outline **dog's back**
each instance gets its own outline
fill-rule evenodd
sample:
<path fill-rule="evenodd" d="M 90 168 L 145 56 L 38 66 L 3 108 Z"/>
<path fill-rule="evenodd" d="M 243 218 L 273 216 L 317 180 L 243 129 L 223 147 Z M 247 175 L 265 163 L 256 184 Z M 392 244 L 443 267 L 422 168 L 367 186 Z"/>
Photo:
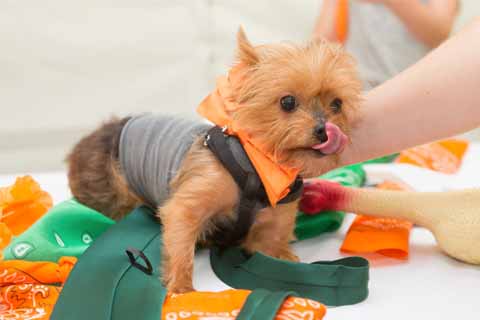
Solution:
<path fill-rule="evenodd" d="M 211 126 L 199 120 L 186 117 L 164 114 L 152 114 L 148 113 L 132 117 L 125 125 L 122 131 L 119 143 L 119 162 L 124 176 L 130 189 L 144 201 L 144 203 L 155 209 L 164 204 L 171 192 L 170 183 L 178 173 L 185 158 L 195 141 L 204 136 Z"/>
<path fill-rule="evenodd" d="M 200 121 L 176 116 L 156 114 L 143 114 L 134 117 L 121 119 L 113 119 L 106 123 L 89 135 L 80 140 L 68 157 L 69 169 L 69 182 L 73 195 L 78 201 L 103 213 L 115 219 L 121 218 L 138 204 L 143 203 L 156 209 L 168 198 L 170 191 L 170 183 L 178 171 L 185 156 L 194 142 L 212 126 Z"/>

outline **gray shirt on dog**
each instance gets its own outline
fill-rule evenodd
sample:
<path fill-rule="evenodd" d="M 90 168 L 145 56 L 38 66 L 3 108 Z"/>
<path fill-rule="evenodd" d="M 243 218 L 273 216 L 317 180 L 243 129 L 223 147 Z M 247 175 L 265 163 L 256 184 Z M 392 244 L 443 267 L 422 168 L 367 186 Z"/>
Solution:
<path fill-rule="evenodd" d="M 147 114 L 131 118 L 125 125 L 121 133 L 119 147 L 119 161 L 129 187 L 149 205 L 155 208 L 163 204 L 169 194 L 169 184 L 178 171 L 185 156 L 195 140 L 200 136 L 205 134 L 212 126 L 197 120 L 188 119 L 167 115 L 159 115 Z"/>

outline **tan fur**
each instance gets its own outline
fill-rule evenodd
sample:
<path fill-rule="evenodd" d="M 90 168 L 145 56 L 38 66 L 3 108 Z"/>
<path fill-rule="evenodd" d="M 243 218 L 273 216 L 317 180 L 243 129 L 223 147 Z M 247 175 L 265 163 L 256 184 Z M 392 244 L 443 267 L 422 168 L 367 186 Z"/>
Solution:
<path fill-rule="evenodd" d="M 246 250 L 252 253 L 258 251 L 276 258 L 294 261 L 299 261 L 298 257 L 292 251 L 289 244 L 294 238 L 293 233 L 295 224 L 298 202 L 292 202 L 273 208 L 266 208 L 259 212 L 255 221 L 245 241 L 244 246 Z"/>
<path fill-rule="evenodd" d="M 327 120 L 336 124 L 348 135 L 352 114 L 359 102 L 360 84 L 352 59 L 338 46 L 319 41 L 300 46 L 286 43 L 253 47 L 241 29 L 238 35 L 238 59 L 246 66 L 243 83 L 236 83 L 234 99 L 244 106 L 231 114 L 236 121 L 282 163 L 300 168 L 302 176 L 306 178 L 317 176 L 337 165 L 337 155 L 321 156 L 310 147 L 318 142 L 313 133 L 313 129 L 319 120 L 318 116 L 321 111 Z M 191 148 L 171 184 L 171 196 L 162 207 L 158 208 L 158 215 L 163 225 L 163 281 L 169 291 L 178 293 L 193 290 L 192 279 L 195 244 L 214 231 L 216 221 L 230 219 L 239 200 L 239 190 L 233 179 L 207 148 L 198 140 Z M 104 145 L 100 144 L 98 136 L 115 136 L 112 131 L 104 126 L 80 142 L 69 157 L 70 168 L 69 177 L 73 194 L 82 202 L 110 215 L 124 215 L 139 199 L 129 191 L 121 172 Z M 249 252 L 259 251 L 275 257 L 294 261 L 298 260 L 288 244 L 293 238 L 297 206 L 296 202 L 261 210 L 242 246 Z M 298 110 L 291 113 L 284 112 L 279 105 L 280 98 L 288 94 L 296 96 L 300 103 Z M 344 102 L 341 114 L 334 114 L 329 106 L 333 98 L 341 98 Z M 101 187 L 92 187 L 93 182 L 102 182 Z M 79 164 L 88 157 L 90 164 Z"/>

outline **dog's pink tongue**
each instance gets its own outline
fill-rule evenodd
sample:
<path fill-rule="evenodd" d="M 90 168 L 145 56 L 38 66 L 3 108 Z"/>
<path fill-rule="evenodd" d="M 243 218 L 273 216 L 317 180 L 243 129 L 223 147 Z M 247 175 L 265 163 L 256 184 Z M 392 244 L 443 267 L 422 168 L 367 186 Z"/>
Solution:
<path fill-rule="evenodd" d="M 340 128 L 331 122 L 327 122 L 325 126 L 328 139 L 326 142 L 312 146 L 312 148 L 321 152 L 326 155 L 328 155 L 339 152 L 344 148 L 348 140 L 347 136 L 342 132 Z"/>

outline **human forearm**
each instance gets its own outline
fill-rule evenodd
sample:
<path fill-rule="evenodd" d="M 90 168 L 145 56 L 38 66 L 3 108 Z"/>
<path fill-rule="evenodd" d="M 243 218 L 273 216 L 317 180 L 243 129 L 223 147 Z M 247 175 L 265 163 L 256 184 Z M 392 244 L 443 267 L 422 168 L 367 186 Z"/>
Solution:
<path fill-rule="evenodd" d="M 352 143 L 341 155 L 341 164 L 348 164 L 399 151 L 414 146 L 467 131 L 480 126 L 480 58 L 480 18 L 467 28 L 432 52 L 419 62 L 399 75 L 371 91 L 367 94 L 358 114 L 358 119 L 351 133 Z"/>
<path fill-rule="evenodd" d="M 405 25 L 414 36 L 420 41 L 431 48 L 434 48 L 441 44 L 449 35 L 453 25 L 456 13 L 456 1 L 447 0 L 443 1 L 431 1 L 428 5 L 416 0 L 384 0 L 385 5 L 392 10 Z"/>
<path fill-rule="evenodd" d="M 335 15 L 337 4 L 337 0 L 323 0 L 321 10 L 316 20 L 313 35 L 314 38 L 325 38 L 331 41 L 336 41 L 335 22 Z"/>

